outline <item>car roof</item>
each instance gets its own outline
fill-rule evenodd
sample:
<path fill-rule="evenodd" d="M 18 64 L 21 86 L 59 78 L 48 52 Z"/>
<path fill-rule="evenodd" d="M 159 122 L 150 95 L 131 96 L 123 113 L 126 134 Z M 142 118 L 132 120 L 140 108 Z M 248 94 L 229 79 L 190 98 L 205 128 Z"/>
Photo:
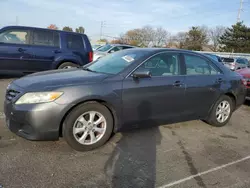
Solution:
<path fill-rule="evenodd" d="M 0 29 L 37 29 L 41 30 L 50 31 L 52 30 L 53 31 L 52 29 L 44 28 L 35 27 L 23 26 L 7 26 Z M 77 34 L 81 35 L 85 35 L 86 34 L 80 33 L 79 33 L 68 31 L 58 30 L 54 30 L 54 31 L 66 33 Z"/>
<path fill-rule="evenodd" d="M 170 48 L 138 48 L 140 47 L 136 48 L 127 49 L 125 50 L 134 51 L 138 51 L 155 53 L 164 52 L 174 52 L 178 53 L 185 52 L 191 54 L 189 53 L 196 55 L 201 55 L 206 57 L 206 55 L 204 55 L 204 54 L 189 50 L 182 49 Z"/>

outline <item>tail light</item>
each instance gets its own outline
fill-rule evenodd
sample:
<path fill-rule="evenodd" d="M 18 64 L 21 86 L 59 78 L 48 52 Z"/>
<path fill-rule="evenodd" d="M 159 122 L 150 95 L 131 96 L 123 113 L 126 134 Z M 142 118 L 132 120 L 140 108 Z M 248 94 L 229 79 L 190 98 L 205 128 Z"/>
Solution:
<path fill-rule="evenodd" d="M 89 62 L 92 62 L 93 60 L 93 52 L 89 52 L 88 56 L 89 54 Z"/>

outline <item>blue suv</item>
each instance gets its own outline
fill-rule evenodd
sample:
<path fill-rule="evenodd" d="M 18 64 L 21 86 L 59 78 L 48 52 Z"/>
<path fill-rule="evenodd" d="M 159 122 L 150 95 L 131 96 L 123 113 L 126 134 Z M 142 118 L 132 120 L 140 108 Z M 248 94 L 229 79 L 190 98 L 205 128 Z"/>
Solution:
<path fill-rule="evenodd" d="M 30 27 L 16 26 L 10 26 L 0 29 L 0 72 L 4 73 L 13 72 L 31 73 L 35 72 L 48 70 L 55 69 L 61 69 L 81 66 L 89 63 L 93 61 L 93 51 L 90 43 L 88 37 L 84 34 L 63 31 Z"/>

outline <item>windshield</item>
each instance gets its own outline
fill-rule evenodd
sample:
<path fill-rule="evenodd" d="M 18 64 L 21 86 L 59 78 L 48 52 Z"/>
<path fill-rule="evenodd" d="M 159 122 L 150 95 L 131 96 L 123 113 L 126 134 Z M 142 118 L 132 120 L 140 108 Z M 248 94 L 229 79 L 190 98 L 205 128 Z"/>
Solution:
<path fill-rule="evenodd" d="M 103 73 L 108 74 L 116 74 L 122 71 L 127 67 L 133 63 L 147 53 L 148 52 L 136 51 L 118 51 L 120 52 L 113 53 L 106 56 L 92 63 L 87 67 L 90 71 Z"/>
<path fill-rule="evenodd" d="M 110 44 L 106 45 L 105 45 L 99 48 L 98 51 L 105 52 L 111 49 L 112 47 L 112 45 L 108 45 Z"/>

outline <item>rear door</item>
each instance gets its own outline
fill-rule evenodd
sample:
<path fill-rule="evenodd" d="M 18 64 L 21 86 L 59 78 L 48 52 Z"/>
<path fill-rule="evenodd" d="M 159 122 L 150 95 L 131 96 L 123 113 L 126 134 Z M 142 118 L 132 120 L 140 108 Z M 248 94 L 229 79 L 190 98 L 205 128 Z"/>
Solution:
<path fill-rule="evenodd" d="M 32 33 L 31 47 L 28 51 L 32 52 L 33 57 L 29 59 L 29 71 L 33 72 L 40 71 L 48 70 L 52 68 L 52 64 L 55 60 L 56 57 L 62 53 L 62 52 L 60 48 L 60 37 L 58 32 L 56 31 L 51 30 L 46 30 L 34 29 Z"/>
<path fill-rule="evenodd" d="M 22 71 L 26 69 L 27 69 L 27 64 L 28 60 L 32 57 L 32 52 L 28 49 L 30 49 L 30 39 L 31 33 L 29 29 L 15 28 L 14 29 L 10 29 L 2 30 L 0 34 L 0 70 L 5 71 L 7 70 L 12 71 Z"/>
<path fill-rule="evenodd" d="M 190 115 L 190 119 L 204 118 L 207 114 L 209 110 L 213 103 L 217 100 L 220 95 L 220 89 L 223 82 L 224 77 L 223 75 L 216 65 L 213 64 L 213 62 L 201 56 L 185 53 L 183 53 L 183 57 L 185 64 L 185 69 L 186 75 L 185 79 L 186 89 L 185 97 L 186 99 L 184 105 Z"/>

